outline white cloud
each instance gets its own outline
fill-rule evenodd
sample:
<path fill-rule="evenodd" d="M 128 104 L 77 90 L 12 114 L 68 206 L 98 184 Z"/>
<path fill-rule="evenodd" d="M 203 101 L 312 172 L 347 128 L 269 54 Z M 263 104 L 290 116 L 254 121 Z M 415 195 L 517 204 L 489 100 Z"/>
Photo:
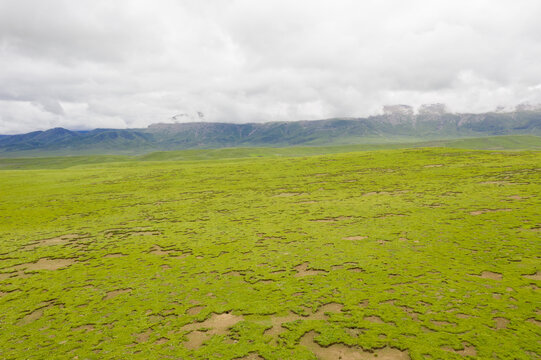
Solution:
<path fill-rule="evenodd" d="M 337 116 L 364 116 L 377 113 L 383 104 L 445 102 L 454 111 L 486 111 L 500 105 L 509 106 L 522 102 L 541 102 L 541 68 L 537 65 L 541 54 L 541 24 L 537 18 L 541 11 L 541 2 L 534 0 L 456 0 L 376 0 L 267 1 L 235 0 L 220 1 L 130 0 L 43 0 L 0 0 L 0 133 L 16 133 L 57 126 L 79 129 L 98 127 L 144 127 L 151 123 L 164 121 L 181 112 L 204 111 L 207 120 L 235 122 L 313 119 Z"/>

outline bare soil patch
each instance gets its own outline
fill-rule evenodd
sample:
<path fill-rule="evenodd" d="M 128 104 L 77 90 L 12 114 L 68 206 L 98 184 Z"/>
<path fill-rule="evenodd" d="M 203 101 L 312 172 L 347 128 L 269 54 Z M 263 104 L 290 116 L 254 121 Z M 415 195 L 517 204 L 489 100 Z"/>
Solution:
<path fill-rule="evenodd" d="M 22 269 L 34 271 L 35 270 L 57 270 L 61 268 L 67 267 L 71 265 L 77 261 L 74 259 L 60 259 L 40 258 L 37 262 L 21 264 L 13 267 L 12 269 L 17 270 Z"/>
<path fill-rule="evenodd" d="M 302 317 L 298 315 L 293 313 L 289 313 L 291 314 L 285 316 L 273 317 L 271 318 L 272 326 L 271 328 L 266 330 L 264 334 L 267 335 L 275 337 L 285 330 L 282 326 L 282 324 L 292 322 L 300 319 Z"/>
<path fill-rule="evenodd" d="M 166 250 L 163 248 L 157 245 L 156 245 L 148 252 L 151 254 L 162 256 L 168 256 L 173 251 L 169 250 Z"/>
<path fill-rule="evenodd" d="M 243 321 L 243 317 L 227 313 L 221 314 L 212 314 L 212 316 L 206 320 L 202 322 L 197 322 L 185 325 L 180 330 L 187 331 L 191 331 L 201 329 L 210 329 L 207 333 L 212 334 L 225 335 L 231 327 L 238 323 L 238 322 Z"/>
<path fill-rule="evenodd" d="M 541 281 L 541 272 L 539 271 L 534 274 L 528 275 L 521 275 L 524 277 L 528 279 L 539 281 Z"/>
<path fill-rule="evenodd" d="M 485 209 L 481 210 L 475 211 L 470 212 L 470 215 L 474 215 L 474 216 L 483 214 L 487 213 L 500 212 L 505 212 L 512 211 L 512 209 Z"/>
<path fill-rule="evenodd" d="M 188 340 L 184 343 L 184 347 L 188 349 L 193 350 L 198 348 L 206 341 L 212 336 L 206 332 L 195 330 L 186 335 L 187 339 Z"/>
<path fill-rule="evenodd" d="M 127 288 L 125 289 L 119 289 L 107 292 L 104 298 L 102 299 L 107 300 L 113 298 L 119 295 L 124 293 L 128 293 L 132 291 L 132 289 L 131 288 Z"/>
<path fill-rule="evenodd" d="M 184 344 L 185 347 L 189 349 L 197 349 L 207 340 L 213 335 L 224 335 L 228 333 L 229 329 L 237 323 L 244 320 L 242 316 L 238 316 L 228 313 L 221 314 L 212 314 L 212 316 L 203 322 L 197 322 L 184 325 L 181 330 L 191 332 L 185 336 L 189 339 Z"/>
<path fill-rule="evenodd" d="M 481 184 L 485 184 L 502 185 L 520 185 L 520 183 L 516 183 L 508 181 L 485 181 L 483 182 L 478 183 Z"/>
<path fill-rule="evenodd" d="M 327 272 L 323 270 L 309 269 L 308 268 L 309 264 L 310 263 L 306 262 L 304 263 L 296 266 L 295 269 L 297 271 L 297 275 L 296 273 L 295 276 L 300 277 L 306 276 L 317 275 L 322 273 L 326 273 Z"/>
<path fill-rule="evenodd" d="M 151 330 L 153 329 L 148 329 L 144 332 L 136 335 L 136 342 L 139 343 L 143 343 L 148 341 L 153 331 Z"/>
<path fill-rule="evenodd" d="M 66 234 L 61 236 L 40 240 L 37 241 L 25 246 L 24 249 L 28 250 L 33 249 L 39 247 L 57 245 L 63 245 L 69 243 L 74 240 L 79 239 L 84 237 L 84 235 L 78 234 Z"/>
<path fill-rule="evenodd" d="M 93 325 L 89 324 L 85 324 L 87 325 L 83 325 L 76 327 L 71 328 L 72 331 L 82 331 L 86 332 L 93 331 L 95 329 Z"/>
<path fill-rule="evenodd" d="M 380 317 L 376 316 L 366 316 L 364 319 L 364 320 L 375 323 L 383 324 L 384 322 Z"/>
<path fill-rule="evenodd" d="M 351 236 L 349 237 L 344 237 L 343 240 L 351 240 L 353 241 L 358 240 L 362 240 L 368 238 L 367 236 Z"/>
<path fill-rule="evenodd" d="M 200 313 L 205 307 L 206 306 L 196 306 L 187 310 L 186 313 L 191 316 L 194 316 Z"/>
<path fill-rule="evenodd" d="M 508 323 L 509 325 L 510 320 L 506 318 L 501 317 L 497 317 L 493 319 L 495 322 L 495 328 L 498 329 L 503 329 L 507 328 Z"/>
<path fill-rule="evenodd" d="M 300 341 L 300 345 L 304 346 L 314 353 L 318 359 L 325 360 L 335 360 L 339 359 L 344 360 L 406 360 L 410 359 L 409 355 L 405 352 L 392 348 L 386 347 L 381 349 L 377 349 L 372 352 L 364 351 L 361 349 L 347 346 L 343 344 L 334 344 L 324 348 L 314 341 L 317 334 L 315 331 L 311 331 L 302 336 Z"/>
<path fill-rule="evenodd" d="M 167 338 L 163 337 L 158 339 L 154 342 L 154 344 L 159 345 L 163 344 L 168 342 L 170 340 Z"/>
<path fill-rule="evenodd" d="M 43 316 L 45 310 L 48 308 L 52 307 L 53 305 L 49 303 L 42 303 L 42 306 L 39 308 L 34 310 L 26 315 L 17 322 L 17 325 L 20 326 L 26 325 L 35 321 L 39 319 Z"/>
<path fill-rule="evenodd" d="M 477 356 L 477 352 L 475 347 L 466 343 L 463 343 L 463 349 L 461 350 L 455 350 L 450 347 L 442 347 L 442 349 L 447 351 L 456 353 L 460 355 L 465 356 L 475 357 Z"/>
<path fill-rule="evenodd" d="M 503 276 L 502 274 L 489 271 L 483 271 L 479 277 L 486 279 L 498 280 L 502 280 Z"/>
<path fill-rule="evenodd" d="M 10 273 L 0 273 L 0 281 L 2 281 L 9 278 L 14 274 Z"/>
<path fill-rule="evenodd" d="M 127 256 L 126 254 L 118 253 L 111 253 L 106 255 L 105 254 L 104 258 L 115 258 Z"/>
<path fill-rule="evenodd" d="M 343 305 L 338 303 L 327 303 L 329 304 L 322 305 L 316 312 L 303 316 L 293 313 L 291 313 L 285 316 L 272 317 L 271 319 L 272 327 L 264 332 L 267 335 L 274 336 L 278 335 L 285 330 L 282 326 L 282 324 L 292 322 L 298 320 L 326 320 L 329 318 L 327 314 L 330 313 L 339 313 L 343 310 Z"/>
<path fill-rule="evenodd" d="M 431 165 L 427 165 L 423 166 L 426 168 L 432 168 L 441 167 L 444 165 L 442 164 L 429 164 Z"/>
<path fill-rule="evenodd" d="M 341 216 L 337 217 L 333 217 L 320 219 L 310 220 L 314 222 L 327 223 L 331 223 L 339 221 L 347 220 L 353 218 L 350 216 Z"/>
<path fill-rule="evenodd" d="M 161 235 L 162 232 L 143 227 L 136 227 L 134 228 L 129 228 L 111 229 L 104 231 L 105 236 L 108 238 L 115 236 L 124 238 L 130 236 L 156 236 Z"/>

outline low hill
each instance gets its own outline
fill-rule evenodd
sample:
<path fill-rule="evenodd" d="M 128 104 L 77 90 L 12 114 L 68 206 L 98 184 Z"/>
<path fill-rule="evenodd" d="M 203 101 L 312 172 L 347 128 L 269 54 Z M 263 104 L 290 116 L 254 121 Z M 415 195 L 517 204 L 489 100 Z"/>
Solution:
<path fill-rule="evenodd" d="M 390 112 L 383 115 L 366 118 L 347 118 L 307 121 L 255 123 L 240 124 L 196 122 L 190 123 L 154 124 L 144 129 L 97 129 L 90 131 L 75 131 L 59 128 L 19 135 L 0 136 L 0 157 L 73 155 L 82 154 L 121 154 L 134 155 L 160 151 L 191 149 L 211 149 L 229 147 L 273 147 L 397 143 L 501 135 L 541 135 L 541 110 L 529 110 L 505 113 L 465 114 L 435 113 L 423 113 L 416 115 Z"/>
<path fill-rule="evenodd" d="M 205 149 L 193 149 L 173 151 L 158 151 L 136 156 L 120 155 L 90 155 L 39 157 L 23 157 L 0 158 L 0 170 L 35 169 L 60 169 L 78 166 L 92 166 L 105 163 L 151 162 L 166 161 L 189 161 L 239 159 L 248 158 L 275 157 L 296 157 L 364 151 L 415 148 L 429 148 L 434 147 L 483 150 L 541 150 L 541 137 L 528 135 L 511 135 L 476 138 L 441 140 L 421 142 L 413 142 L 324 146 L 259 147 L 248 147 Z"/>

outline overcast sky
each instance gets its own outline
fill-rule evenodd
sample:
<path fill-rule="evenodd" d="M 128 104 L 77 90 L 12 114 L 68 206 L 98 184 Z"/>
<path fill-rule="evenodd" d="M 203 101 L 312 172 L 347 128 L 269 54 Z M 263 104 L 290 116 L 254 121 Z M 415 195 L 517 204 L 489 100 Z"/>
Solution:
<path fill-rule="evenodd" d="M 379 113 L 384 104 L 408 104 L 417 106 L 423 103 L 444 102 L 455 112 L 480 112 L 524 102 L 541 103 L 541 0 L 287 0 L 144 0 L 0 0 L 0 134 L 10 134 L 61 126 L 72 129 L 143 127 L 155 122 L 168 122 L 175 114 L 204 112 L 206 121 L 238 122 L 315 119 L 343 116 L 365 116 Z"/>

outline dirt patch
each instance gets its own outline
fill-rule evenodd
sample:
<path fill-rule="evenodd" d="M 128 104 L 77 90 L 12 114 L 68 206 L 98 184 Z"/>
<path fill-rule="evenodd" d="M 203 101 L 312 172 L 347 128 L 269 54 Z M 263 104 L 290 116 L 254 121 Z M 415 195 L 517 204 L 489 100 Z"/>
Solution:
<path fill-rule="evenodd" d="M 87 325 L 83 325 L 76 327 L 70 329 L 73 331 L 82 331 L 86 332 L 93 331 L 95 329 L 93 325 L 89 324 L 85 324 Z"/>
<path fill-rule="evenodd" d="M 310 220 L 314 222 L 327 223 L 331 223 L 346 220 L 353 218 L 350 216 L 340 216 L 338 217 L 333 217 L 320 219 Z"/>
<path fill-rule="evenodd" d="M 376 323 L 383 324 L 384 322 L 380 317 L 376 316 L 368 316 L 364 317 L 364 320 L 367 321 L 374 323 Z"/>
<path fill-rule="evenodd" d="M 389 194 L 389 192 L 368 192 L 361 195 L 364 196 L 368 196 L 382 194 Z"/>
<path fill-rule="evenodd" d="M 301 316 L 298 315 L 293 313 L 288 314 L 290 315 L 275 317 L 271 318 L 272 327 L 264 332 L 265 335 L 273 336 L 273 337 L 277 336 L 285 330 L 282 326 L 282 324 L 292 322 L 301 319 Z"/>
<path fill-rule="evenodd" d="M 41 258 L 37 262 L 21 264 L 11 268 L 15 270 L 23 269 L 32 271 L 43 270 L 57 270 L 71 265 L 77 261 L 74 259 L 60 259 Z"/>
<path fill-rule="evenodd" d="M 485 209 L 481 210 L 475 211 L 470 212 L 470 215 L 474 215 L 474 216 L 483 214 L 487 213 L 500 212 L 505 212 L 512 211 L 512 209 Z"/>
<path fill-rule="evenodd" d="M 352 337 L 358 337 L 363 334 L 365 333 L 366 329 L 360 328 L 347 328 L 345 329 L 346 333 Z"/>
<path fill-rule="evenodd" d="M 442 349 L 447 351 L 456 353 L 460 355 L 465 356 L 475 357 L 477 356 L 477 352 L 475 347 L 466 343 L 463 343 L 463 349 L 461 350 L 456 350 L 450 347 L 442 347 Z"/>
<path fill-rule="evenodd" d="M 56 245 L 63 245 L 84 237 L 84 235 L 76 234 L 66 234 L 61 236 L 40 240 L 37 241 L 25 246 L 24 249 L 27 250 L 33 249 L 39 247 L 49 246 Z"/>
<path fill-rule="evenodd" d="M 184 331 L 190 331 L 190 333 L 186 335 L 187 340 L 184 344 L 185 347 L 189 349 L 197 349 L 207 340 L 213 335 L 223 335 L 227 334 L 230 328 L 239 322 L 244 320 L 242 316 L 238 316 L 228 313 L 221 314 L 214 314 L 209 318 L 202 322 L 197 322 L 185 325 L 180 329 Z"/>
<path fill-rule="evenodd" d="M 541 327 L 541 321 L 538 320 L 534 318 L 530 318 L 525 321 L 527 321 L 540 327 Z"/>
<path fill-rule="evenodd" d="M 498 329 L 503 329 L 507 328 L 508 323 L 509 325 L 510 320 L 506 318 L 501 317 L 497 317 L 492 319 L 495 321 L 495 328 Z"/>
<path fill-rule="evenodd" d="M 45 310 L 53 306 L 52 304 L 48 303 L 42 303 L 40 308 L 34 310 L 26 315 L 17 322 L 17 325 L 20 326 L 26 325 L 35 321 L 39 319 L 43 316 Z"/>
<path fill-rule="evenodd" d="M 153 329 L 147 329 L 145 332 L 138 334 L 134 337 L 136 337 L 136 341 L 137 343 L 141 343 L 148 342 L 149 339 L 153 331 L 151 330 Z"/>
<path fill-rule="evenodd" d="M 419 321 L 418 317 L 419 313 L 416 312 L 411 308 L 407 306 L 397 306 L 403 309 L 408 315 L 411 319 L 415 321 Z"/>
<path fill-rule="evenodd" d="M 539 281 L 541 281 L 541 272 L 539 271 L 534 274 L 528 275 L 521 275 L 524 277 L 528 279 Z"/>
<path fill-rule="evenodd" d="M 132 291 L 132 289 L 131 288 L 128 288 L 124 289 L 119 289 L 107 292 L 103 300 L 107 300 L 115 297 L 119 295 L 124 293 L 128 293 Z"/>
<path fill-rule="evenodd" d="M 485 181 L 483 182 L 478 183 L 481 184 L 485 184 L 502 185 L 520 185 L 520 183 L 515 183 L 507 181 Z"/>
<path fill-rule="evenodd" d="M 212 314 L 212 316 L 206 320 L 202 322 L 197 322 L 185 325 L 180 330 L 186 331 L 190 331 L 202 329 L 211 329 L 206 332 L 212 334 L 225 335 L 231 327 L 238 323 L 238 322 L 243 321 L 243 317 L 227 313 L 221 314 Z"/>
<path fill-rule="evenodd" d="M 431 165 L 427 165 L 423 166 L 426 168 L 432 168 L 441 167 L 444 165 L 442 164 L 429 164 Z"/>
<path fill-rule="evenodd" d="M 483 271 L 479 277 L 486 279 L 498 280 L 502 280 L 503 276 L 502 274 L 489 271 Z"/>
<path fill-rule="evenodd" d="M 285 316 L 273 317 L 269 320 L 271 320 L 272 327 L 266 330 L 264 335 L 277 336 L 285 330 L 281 325 L 298 320 L 326 320 L 329 318 L 327 314 L 330 313 L 339 313 L 343 310 L 343 305 L 338 303 L 327 303 L 329 304 L 322 305 L 316 312 L 303 316 L 293 313 L 291 313 Z"/>
<path fill-rule="evenodd" d="M 230 277 L 237 277 L 244 276 L 238 271 L 230 271 L 222 274 L 225 276 Z"/>
<path fill-rule="evenodd" d="M 17 323 L 19 326 L 28 324 L 35 321 L 43 316 L 44 309 L 43 308 L 34 311 L 27 315 L 23 318 Z"/>
<path fill-rule="evenodd" d="M 314 340 L 317 334 L 315 331 L 311 331 L 302 336 L 300 341 L 300 345 L 304 346 L 314 353 L 318 359 L 325 360 L 335 360 L 339 359 L 344 360 L 406 360 L 410 359 L 409 355 L 405 352 L 392 348 L 386 347 L 381 349 L 377 349 L 372 352 L 364 351 L 361 349 L 347 346 L 343 344 L 336 344 L 326 347 L 321 346 Z"/>
<path fill-rule="evenodd" d="M 523 197 L 518 195 L 511 195 L 513 196 L 509 196 L 508 198 L 514 200 L 521 200 L 526 198 L 527 197 Z"/>
<path fill-rule="evenodd" d="M 308 268 L 309 262 L 304 263 L 296 266 L 295 269 L 298 273 L 294 275 L 297 277 L 302 277 L 306 276 L 317 275 L 322 273 L 326 273 L 327 272 L 323 270 L 309 269 Z"/>
<path fill-rule="evenodd" d="M 106 255 L 105 254 L 104 258 L 115 258 L 127 256 L 127 255 L 120 253 L 111 253 Z"/>
<path fill-rule="evenodd" d="M 367 236 L 351 236 L 349 237 L 344 237 L 343 240 L 351 240 L 353 241 L 358 240 L 362 240 L 368 238 Z"/>
<path fill-rule="evenodd" d="M 206 306 L 196 306 L 187 310 L 186 313 L 191 316 L 194 316 L 200 313 L 205 307 Z"/>
<path fill-rule="evenodd" d="M 201 331 L 195 330 L 186 335 L 187 339 L 188 340 L 184 343 L 184 347 L 188 349 L 193 350 L 199 348 L 203 343 L 209 339 L 210 339 L 211 335 L 205 332 Z"/>
<path fill-rule="evenodd" d="M 343 305 L 338 303 L 327 303 L 329 304 L 322 305 L 313 315 L 309 315 L 308 317 L 309 319 L 322 320 L 328 319 L 328 317 L 325 313 L 339 313 L 343 310 Z"/>
<path fill-rule="evenodd" d="M 173 251 L 169 250 L 166 250 L 163 248 L 157 245 L 156 245 L 148 252 L 151 254 L 162 256 L 168 256 Z"/>
<path fill-rule="evenodd" d="M 9 278 L 15 274 L 11 273 L 0 273 L 0 281 L 2 281 Z"/>
<path fill-rule="evenodd" d="M 381 218 L 398 217 L 402 217 L 406 216 L 403 214 L 399 214 L 388 213 L 380 215 L 373 217 L 376 218 Z"/>
<path fill-rule="evenodd" d="M 163 344 L 168 342 L 170 340 L 167 338 L 163 337 L 158 339 L 154 342 L 154 344 L 159 345 Z"/>
<path fill-rule="evenodd" d="M 160 231 L 150 229 L 143 227 L 138 227 L 134 228 L 116 229 L 111 229 L 104 231 L 104 235 L 109 238 L 114 236 L 124 238 L 130 236 L 156 236 L 161 235 Z"/>

